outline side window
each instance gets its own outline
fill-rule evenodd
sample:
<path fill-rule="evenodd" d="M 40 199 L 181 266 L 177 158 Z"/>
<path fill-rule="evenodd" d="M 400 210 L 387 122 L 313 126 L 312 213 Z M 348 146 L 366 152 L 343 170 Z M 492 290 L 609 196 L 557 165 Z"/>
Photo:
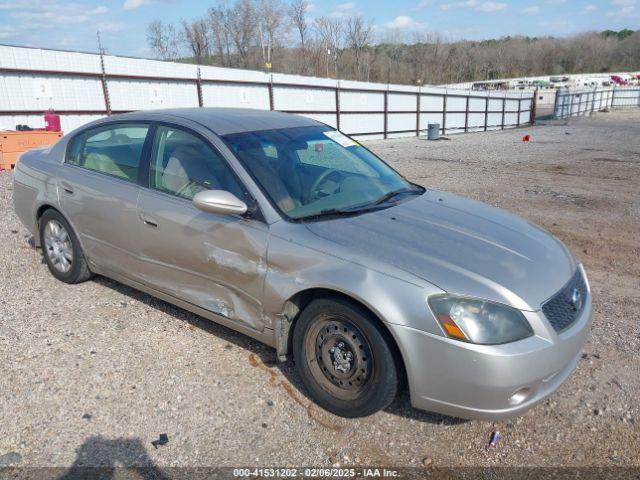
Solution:
<path fill-rule="evenodd" d="M 156 130 L 151 158 L 150 181 L 150 187 L 187 199 L 191 199 L 199 192 L 205 190 L 227 190 L 242 199 L 246 196 L 244 190 L 238 182 L 223 158 L 207 143 L 198 137 L 183 130 L 165 126 L 159 126 Z"/>
<path fill-rule="evenodd" d="M 84 133 L 74 136 L 69 142 L 67 148 L 66 159 L 66 163 L 72 164 L 78 166 L 82 166 L 82 151 L 84 147 L 84 143 L 86 138 L 86 134 Z"/>
<path fill-rule="evenodd" d="M 92 129 L 73 138 L 68 146 L 66 162 L 77 166 L 136 183 L 138 176 L 138 172 L 144 144 L 147 133 L 149 129 L 148 125 L 132 124 L 118 124 Z"/>

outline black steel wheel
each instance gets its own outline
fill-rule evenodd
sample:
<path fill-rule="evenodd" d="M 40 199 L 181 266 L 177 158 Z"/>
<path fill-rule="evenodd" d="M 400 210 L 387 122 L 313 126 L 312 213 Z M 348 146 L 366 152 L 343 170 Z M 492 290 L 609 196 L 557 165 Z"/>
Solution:
<path fill-rule="evenodd" d="M 313 400 L 324 408 L 338 415 L 349 417 L 359 417 L 369 415 L 389 405 L 396 395 L 398 382 L 397 363 L 384 337 L 386 333 L 365 309 L 354 303 L 337 298 L 315 300 L 302 312 L 295 327 L 293 345 L 296 365 Z"/>

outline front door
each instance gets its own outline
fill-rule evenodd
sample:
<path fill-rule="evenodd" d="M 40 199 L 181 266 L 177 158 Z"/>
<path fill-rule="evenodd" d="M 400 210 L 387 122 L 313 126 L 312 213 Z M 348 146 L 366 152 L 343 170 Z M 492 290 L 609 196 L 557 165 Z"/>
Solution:
<path fill-rule="evenodd" d="M 156 129 L 150 160 L 149 188 L 142 188 L 138 203 L 138 213 L 142 228 L 138 243 L 142 266 L 140 273 L 144 283 L 158 290 L 259 331 L 263 331 L 262 306 L 263 281 L 266 272 L 267 226 L 262 222 L 235 215 L 218 215 L 199 211 L 192 203 L 193 196 L 200 191 L 210 189 L 228 190 L 241 199 L 247 199 L 249 195 L 220 154 L 203 138 L 193 132 L 175 127 L 159 125 Z"/>
<path fill-rule="evenodd" d="M 149 125 L 141 123 L 114 123 L 88 130 L 71 139 L 57 187 L 62 209 L 79 236 L 89 263 L 100 268 L 134 278 L 137 269 L 136 236 L 131 233 L 139 228 L 137 204 L 139 191 L 138 174 L 146 137 L 149 131 Z"/>

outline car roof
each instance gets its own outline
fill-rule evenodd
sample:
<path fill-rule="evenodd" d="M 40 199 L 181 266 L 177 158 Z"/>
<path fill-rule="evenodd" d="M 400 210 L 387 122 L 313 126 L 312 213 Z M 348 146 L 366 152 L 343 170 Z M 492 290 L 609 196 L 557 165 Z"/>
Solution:
<path fill-rule="evenodd" d="M 274 111 L 236 108 L 179 108 L 177 109 L 168 109 L 132 112 L 124 114 L 111 116 L 110 120 L 118 119 L 155 120 L 161 120 L 164 116 L 167 120 L 177 117 L 194 121 L 206 127 L 218 135 L 224 135 L 252 131 L 311 126 L 325 126 L 320 122 L 303 116 Z"/>

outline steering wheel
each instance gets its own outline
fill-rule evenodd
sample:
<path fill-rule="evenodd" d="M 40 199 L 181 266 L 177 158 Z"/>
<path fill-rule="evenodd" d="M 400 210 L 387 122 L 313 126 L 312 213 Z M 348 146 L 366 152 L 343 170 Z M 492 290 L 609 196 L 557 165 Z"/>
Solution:
<path fill-rule="evenodd" d="M 312 200 L 316 200 L 320 198 L 320 193 L 322 193 L 320 188 L 333 174 L 341 175 L 340 171 L 332 168 L 327 170 L 320 175 L 314 182 L 310 189 L 310 195 Z"/>

